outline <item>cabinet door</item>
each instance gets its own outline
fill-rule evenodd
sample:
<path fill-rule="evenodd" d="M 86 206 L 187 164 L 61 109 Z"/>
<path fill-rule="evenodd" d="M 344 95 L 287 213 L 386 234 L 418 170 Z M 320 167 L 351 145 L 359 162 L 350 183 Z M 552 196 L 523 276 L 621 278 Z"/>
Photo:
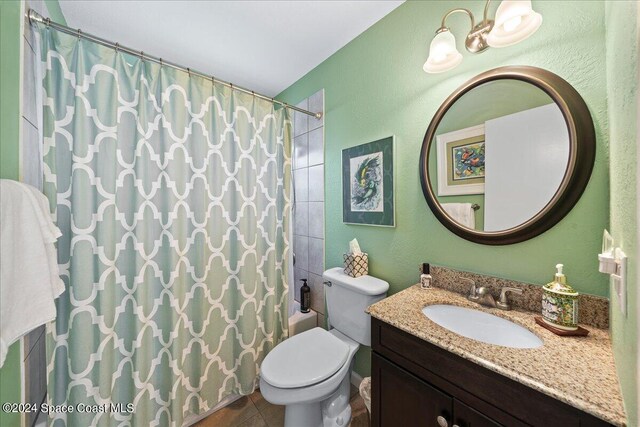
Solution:
<path fill-rule="evenodd" d="M 415 426 L 436 427 L 451 425 L 453 398 L 433 387 L 378 355 L 373 352 L 372 357 L 372 425 L 378 427 L 411 427 Z"/>
<path fill-rule="evenodd" d="M 454 400 L 454 423 L 452 427 L 498 427 L 502 425 L 481 413 L 457 400 Z"/>

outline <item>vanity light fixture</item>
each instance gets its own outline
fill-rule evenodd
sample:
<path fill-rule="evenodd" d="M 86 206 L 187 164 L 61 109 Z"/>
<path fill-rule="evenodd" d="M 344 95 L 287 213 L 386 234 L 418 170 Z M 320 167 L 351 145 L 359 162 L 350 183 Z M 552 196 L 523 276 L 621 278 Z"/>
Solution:
<path fill-rule="evenodd" d="M 462 56 L 456 47 L 455 38 L 446 24 L 446 18 L 455 13 L 466 13 L 471 21 L 471 29 L 465 40 L 465 48 L 472 53 L 481 53 L 489 47 L 503 47 L 510 46 L 526 39 L 536 32 L 542 22 L 542 16 L 532 9 L 531 0 L 503 0 L 496 11 L 495 21 L 488 18 L 488 10 L 491 0 L 487 0 L 484 9 L 483 19 L 477 26 L 472 12 L 464 8 L 458 8 L 451 10 L 444 15 L 441 25 L 431 43 L 428 57 L 423 67 L 425 73 L 440 73 L 455 68 L 462 60 Z"/>

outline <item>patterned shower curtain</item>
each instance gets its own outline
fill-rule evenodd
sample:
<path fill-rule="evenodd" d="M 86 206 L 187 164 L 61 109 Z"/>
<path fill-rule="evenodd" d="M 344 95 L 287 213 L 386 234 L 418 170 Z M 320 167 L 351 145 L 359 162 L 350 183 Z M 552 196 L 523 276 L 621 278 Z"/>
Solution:
<path fill-rule="evenodd" d="M 273 104 L 192 75 L 41 26 L 40 30 L 43 78 L 45 189 L 64 235 L 58 242 L 58 259 L 67 289 L 57 303 L 58 319 L 48 330 L 48 404 L 57 405 L 49 416 L 53 426 L 177 426 L 210 409 L 228 394 L 249 394 L 254 390 L 261 361 L 272 348 L 286 337 L 289 249 L 290 123 L 286 109 L 275 110 Z"/>

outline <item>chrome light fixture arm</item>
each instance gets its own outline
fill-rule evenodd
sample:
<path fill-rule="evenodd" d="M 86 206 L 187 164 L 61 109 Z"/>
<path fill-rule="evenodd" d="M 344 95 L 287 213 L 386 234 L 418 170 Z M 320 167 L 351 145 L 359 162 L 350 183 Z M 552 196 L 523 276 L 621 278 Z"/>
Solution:
<path fill-rule="evenodd" d="M 484 9 L 483 18 L 483 22 L 485 22 L 485 24 L 488 20 L 488 14 L 489 6 L 491 2 L 491 0 L 487 0 Z"/>
<path fill-rule="evenodd" d="M 472 53 L 481 53 L 489 47 L 486 40 L 487 35 L 492 29 L 494 24 L 493 20 L 488 19 L 488 7 L 491 0 L 488 0 L 485 5 L 483 19 L 480 23 L 476 25 L 474 16 L 472 12 L 465 8 L 459 8 L 453 9 L 446 13 L 442 19 L 441 26 L 436 32 L 436 34 L 442 31 L 450 30 L 446 25 L 446 21 L 448 17 L 455 13 L 464 13 L 469 16 L 471 23 L 471 29 L 467 35 L 465 41 L 466 50 Z"/>
<path fill-rule="evenodd" d="M 441 26 L 437 31 L 437 32 L 448 29 L 448 27 L 446 27 L 446 21 L 448 17 L 455 13 L 465 13 L 469 16 L 471 23 L 471 28 L 475 27 L 475 20 L 473 15 L 471 11 L 465 8 L 457 8 L 449 11 L 444 15 L 441 22 Z"/>

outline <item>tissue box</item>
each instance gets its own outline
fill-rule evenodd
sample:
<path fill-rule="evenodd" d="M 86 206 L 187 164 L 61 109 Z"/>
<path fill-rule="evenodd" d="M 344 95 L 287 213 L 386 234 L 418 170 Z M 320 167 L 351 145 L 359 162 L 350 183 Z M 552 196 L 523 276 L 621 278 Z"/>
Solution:
<path fill-rule="evenodd" d="M 344 273 L 352 277 L 359 277 L 368 274 L 368 254 L 364 253 L 358 254 L 348 253 L 343 254 L 344 262 Z"/>

